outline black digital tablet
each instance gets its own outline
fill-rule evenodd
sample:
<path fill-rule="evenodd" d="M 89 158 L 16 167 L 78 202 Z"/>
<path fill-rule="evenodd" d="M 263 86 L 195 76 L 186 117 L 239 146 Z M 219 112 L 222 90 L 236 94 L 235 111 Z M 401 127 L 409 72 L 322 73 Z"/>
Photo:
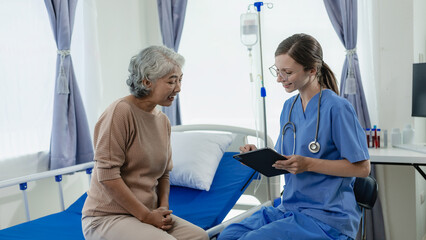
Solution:
<path fill-rule="evenodd" d="M 277 169 L 271 166 L 278 160 L 285 160 L 286 158 L 282 155 L 270 148 L 263 148 L 244 153 L 234 155 L 233 158 L 250 167 L 264 175 L 268 177 L 289 173 L 287 172 L 289 171 Z"/>

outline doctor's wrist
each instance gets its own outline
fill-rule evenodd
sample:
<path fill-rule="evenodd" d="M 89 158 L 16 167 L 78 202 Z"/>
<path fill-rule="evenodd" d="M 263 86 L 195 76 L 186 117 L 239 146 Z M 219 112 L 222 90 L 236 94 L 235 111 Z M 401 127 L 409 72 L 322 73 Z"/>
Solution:
<path fill-rule="evenodd" d="M 319 160 L 321 159 L 316 159 L 309 157 L 303 157 L 305 158 L 305 162 L 307 163 L 306 171 L 315 172 L 316 168 L 316 166 L 318 163 L 319 162 L 314 160 Z"/>

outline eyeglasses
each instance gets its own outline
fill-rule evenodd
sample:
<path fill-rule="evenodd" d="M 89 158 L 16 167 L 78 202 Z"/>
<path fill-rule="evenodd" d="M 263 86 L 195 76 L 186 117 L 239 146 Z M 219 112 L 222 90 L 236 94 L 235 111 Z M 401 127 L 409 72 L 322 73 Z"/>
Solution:
<path fill-rule="evenodd" d="M 278 70 L 275 65 L 272 65 L 269 69 L 270 73 L 275 77 L 281 76 L 280 77 L 284 80 L 288 80 L 289 76 L 290 76 L 294 73 L 290 73 L 290 74 L 285 72 L 285 71 Z"/>

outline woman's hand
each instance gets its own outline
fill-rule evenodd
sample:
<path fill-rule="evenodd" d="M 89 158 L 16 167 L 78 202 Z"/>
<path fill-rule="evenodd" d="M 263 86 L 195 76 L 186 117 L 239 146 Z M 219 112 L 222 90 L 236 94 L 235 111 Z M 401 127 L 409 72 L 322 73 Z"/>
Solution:
<path fill-rule="evenodd" d="M 166 231 L 170 230 L 172 228 L 173 224 L 174 223 L 172 219 L 171 214 L 169 214 L 165 216 L 162 221 L 163 221 L 163 226 L 160 228 Z M 166 207 L 159 207 L 158 209 L 166 211 L 168 211 L 168 208 Z M 171 210 L 170 211 L 171 213 Z"/>
<path fill-rule="evenodd" d="M 275 162 L 272 166 L 276 168 L 277 169 L 286 170 L 291 173 L 296 174 L 301 173 L 307 171 L 310 163 L 310 158 L 304 157 L 305 156 L 295 155 L 287 156 L 283 155 L 288 159 L 286 160 L 279 160 Z"/>
<path fill-rule="evenodd" d="M 155 209 L 148 213 L 143 220 L 143 222 L 150 224 L 158 228 L 165 230 L 165 231 L 170 230 L 173 224 L 171 217 L 171 215 L 169 215 L 173 212 L 162 207 Z"/>
<path fill-rule="evenodd" d="M 240 153 L 243 153 L 255 150 L 258 148 L 255 145 L 251 144 L 246 144 L 246 145 L 239 148 L 240 149 Z"/>

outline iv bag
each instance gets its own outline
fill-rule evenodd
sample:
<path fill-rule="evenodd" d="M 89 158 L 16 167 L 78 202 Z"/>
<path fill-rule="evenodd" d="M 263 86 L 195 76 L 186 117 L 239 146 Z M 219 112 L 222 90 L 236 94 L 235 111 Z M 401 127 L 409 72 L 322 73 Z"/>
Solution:
<path fill-rule="evenodd" d="M 258 17 L 256 13 L 244 13 L 246 14 L 241 14 L 240 19 L 240 33 L 241 41 L 246 47 L 250 48 L 257 43 L 258 39 Z"/>

